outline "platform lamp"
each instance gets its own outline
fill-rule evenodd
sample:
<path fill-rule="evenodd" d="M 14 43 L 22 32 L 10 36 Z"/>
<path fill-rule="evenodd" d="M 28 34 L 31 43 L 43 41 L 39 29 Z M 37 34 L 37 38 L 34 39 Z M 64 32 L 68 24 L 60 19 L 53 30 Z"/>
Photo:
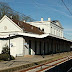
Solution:
<path fill-rule="evenodd" d="M 11 60 L 10 48 L 10 35 L 17 35 L 15 34 L 9 34 L 9 60 Z"/>
<path fill-rule="evenodd" d="M 9 60 L 11 60 L 10 49 L 10 33 L 9 36 Z"/>

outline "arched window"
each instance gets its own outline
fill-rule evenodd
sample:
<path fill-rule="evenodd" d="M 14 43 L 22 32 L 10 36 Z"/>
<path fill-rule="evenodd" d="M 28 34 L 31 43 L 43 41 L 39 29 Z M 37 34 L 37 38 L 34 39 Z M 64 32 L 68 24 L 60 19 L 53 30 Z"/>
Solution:
<path fill-rule="evenodd" d="M 52 32 L 52 26 L 51 28 L 51 34 Z"/>

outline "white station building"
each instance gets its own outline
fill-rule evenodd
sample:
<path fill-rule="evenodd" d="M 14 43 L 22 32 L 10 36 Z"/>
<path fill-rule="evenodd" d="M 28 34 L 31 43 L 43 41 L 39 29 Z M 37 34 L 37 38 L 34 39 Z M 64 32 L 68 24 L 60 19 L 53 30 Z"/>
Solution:
<path fill-rule="evenodd" d="M 1 53 L 3 48 L 7 43 L 8 47 L 10 42 L 10 54 L 14 56 L 14 57 L 17 56 L 32 55 L 39 55 L 46 54 L 44 55 L 50 54 L 63 52 L 67 52 L 70 51 L 70 47 L 72 43 L 71 41 L 66 39 L 65 37 L 64 39 L 63 32 L 63 28 L 59 21 L 57 20 L 51 21 L 50 17 L 49 19 L 48 17 L 48 21 L 43 21 L 43 18 L 41 18 L 41 21 L 29 22 L 24 22 L 16 20 L 14 20 L 10 18 L 9 18 L 5 15 L 0 21 L 0 53 Z"/>
<path fill-rule="evenodd" d="M 41 21 L 31 22 L 26 22 L 32 25 L 37 27 L 43 31 L 44 31 L 45 34 L 49 34 L 49 33 L 63 38 L 63 28 L 59 21 L 57 20 L 51 21 L 50 17 L 49 19 L 48 17 L 48 21 L 43 21 L 43 18 L 41 18 Z"/>

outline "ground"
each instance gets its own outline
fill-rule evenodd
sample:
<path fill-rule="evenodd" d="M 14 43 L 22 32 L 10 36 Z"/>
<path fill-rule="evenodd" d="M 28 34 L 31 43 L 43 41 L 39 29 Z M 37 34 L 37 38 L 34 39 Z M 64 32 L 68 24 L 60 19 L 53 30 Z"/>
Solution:
<path fill-rule="evenodd" d="M 38 55 L 32 56 L 34 55 L 30 56 L 18 57 L 15 58 L 15 60 L 9 61 L 4 61 L 0 62 L 0 72 L 3 72 L 7 70 L 8 68 L 9 72 L 12 72 L 16 70 L 17 72 L 21 70 L 23 70 L 29 67 L 35 66 L 36 65 L 43 64 L 47 62 L 53 61 L 54 60 L 59 59 L 63 57 L 66 57 L 67 55 L 67 57 L 72 55 L 72 52 L 66 52 L 62 53 L 58 54 L 60 53 L 57 54 L 49 55 L 40 56 L 42 55 Z"/>

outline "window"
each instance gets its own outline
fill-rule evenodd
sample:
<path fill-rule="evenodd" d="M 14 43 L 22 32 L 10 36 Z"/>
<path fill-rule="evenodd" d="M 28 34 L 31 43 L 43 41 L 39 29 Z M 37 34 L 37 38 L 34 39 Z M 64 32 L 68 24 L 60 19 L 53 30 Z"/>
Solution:
<path fill-rule="evenodd" d="M 51 34 L 52 32 L 52 26 L 51 28 Z"/>
<path fill-rule="evenodd" d="M 56 30 L 56 35 L 58 35 L 58 30 Z"/>
<path fill-rule="evenodd" d="M 44 31 L 44 29 L 41 30 Z"/>
<path fill-rule="evenodd" d="M 60 33 L 60 34 L 62 38 L 62 29 Z"/>
<path fill-rule="evenodd" d="M 33 29 L 33 27 L 30 28 Z"/>
<path fill-rule="evenodd" d="M 39 28 L 38 28 L 39 30 L 41 29 Z"/>
<path fill-rule="evenodd" d="M 55 34 L 55 28 L 54 30 L 54 36 Z"/>

